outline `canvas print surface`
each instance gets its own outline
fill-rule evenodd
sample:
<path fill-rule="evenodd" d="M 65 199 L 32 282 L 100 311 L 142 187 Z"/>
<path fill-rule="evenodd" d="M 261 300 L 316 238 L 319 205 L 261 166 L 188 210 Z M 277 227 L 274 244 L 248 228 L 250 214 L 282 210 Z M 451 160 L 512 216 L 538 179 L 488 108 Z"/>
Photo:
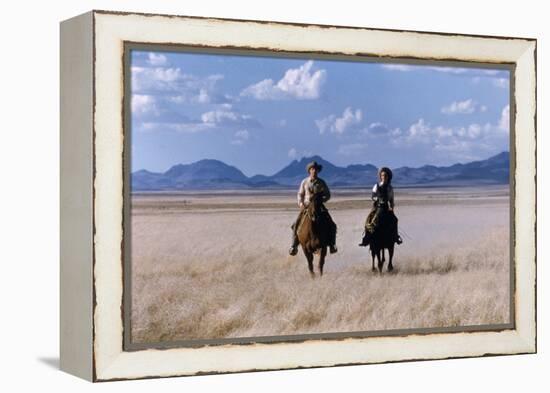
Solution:
<path fill-rule="evenodd" d="M 126 98 L 130 121 L 125 130 L 129 158 L 126 230 L 126 306 L 130 308 L 124 323 L 133 344 L 153 345 L 238 339 L 251 342 L 337 335 L 384 334 L 445 330 L 500 329 L 510 326 L 513 310 L 511 306 L 510 213 L 510 90 L 511 70 L 499 65 L 387 62 L 368 60 L 175 51 L 159 48 L 132 49 L 127 63 L 129 77 Z"/>

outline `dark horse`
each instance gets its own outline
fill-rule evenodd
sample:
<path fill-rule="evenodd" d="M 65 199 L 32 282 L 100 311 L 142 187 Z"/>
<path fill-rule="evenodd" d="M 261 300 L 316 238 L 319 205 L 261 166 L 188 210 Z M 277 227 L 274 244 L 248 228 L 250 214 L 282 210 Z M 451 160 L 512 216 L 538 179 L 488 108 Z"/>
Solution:
<path fill-rule="evenodd" d="M 314 195 L 304 212 L 300 223 L 297 232 L 298 239 L 307 260 L 310 273 L 314 278 L 315 274 L 313 264 L 314 254 L 319 253 L 319 272 L 322 277 L 323 273 L 323 268 L 328 247 L 330 243 L 331 233 L 332 228 L 326 213 L 325 208 L 319 196 Z"/>
<path fill-rule="evenodd" d="M 385 210 L 380 213 L 378 225 L 372 234 L 370 240 L 370 248 L 372 259 L 372 270 L 376 272 L 375 263 L 375 256 L 378 260 L 378 269 L 380 273 L 382 271 L 385 260 L 384 249 L 387 249 L 389 253 L 389 259 L 388 270 L 390 273 L 393 269 L 393 263 L 392 265 L 395 241 L 394 236 L 394 227 L 395 223 L 391 216 L 392 212 Z"/>

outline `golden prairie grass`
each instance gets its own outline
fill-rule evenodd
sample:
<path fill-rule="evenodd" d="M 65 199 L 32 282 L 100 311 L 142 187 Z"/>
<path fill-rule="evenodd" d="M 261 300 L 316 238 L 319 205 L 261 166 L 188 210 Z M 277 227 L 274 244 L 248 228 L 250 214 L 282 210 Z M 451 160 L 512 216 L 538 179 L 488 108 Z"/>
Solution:
<path fill-rule="evenodd" d="M 291 258 L 287 253 L 293 212 L 272 210 L 268 211 L 150 214 L 132 216 L 132 335 L 134 342 L 157 342 L 179 340 L 204 339 L 436 327 L 450 327 L 507 323 L 509 319 L 509 246 L 506 204 L 498 204 L 480 209 L 441 206 L 443 214 L 436 214 L 430 219 L 447 220 L 448 233 L 437 233 L 438 223 L 428 226 L 424 223 L 426 212 L 414 207 L 401 209 L 400 223 L 408 226 L 410 234 L 424 230 L 424 236 L 409 236 L 404 245 L 396 247 L 395 273 L 372 273 L 370 257 L 365 249 L 357 247 L 365 212 L 354 210 L 335 211 L 333 216 L 339 225 L 339 253 L 327 258 L 324 277 L 311 280 L 303 253 Z M 472 221 L 481 214 L 485 224 L 480 226 Z M 470 226 L 465 215 L 472 219 Z"/>

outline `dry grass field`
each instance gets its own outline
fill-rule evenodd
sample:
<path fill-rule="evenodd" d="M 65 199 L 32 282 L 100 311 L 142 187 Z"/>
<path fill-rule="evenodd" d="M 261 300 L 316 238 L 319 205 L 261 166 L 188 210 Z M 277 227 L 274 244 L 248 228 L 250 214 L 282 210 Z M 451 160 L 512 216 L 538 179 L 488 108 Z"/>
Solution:
<path fill-rule="evenodd" d="M 333 198 L 327 205 L 338 226 L 338 253 L 327 257 L 324 277 L 311 280 L 302 251 L 294 258 L 287 255 L 290 239 L 290 226 L 297 212 L 294 192 L 281 191 L 268 193 L 239 192 L 158 194 L 139 194 L 132 197 L 131 251 L 132 275 L 131 323 L 133 341 L 139 343 L 202 339 L 435 327 L 447 327 L 507 323 L 509 319 L 509 197 L 507 187 L 492 186 L 476 189 L 458 188 L 408 189 L 396 190 L 397 213 L 404 244 L 397 246 L 394 261 L 395 270 L 392 274 L 371 272 L 371 261 L 367 249 L 358 247 L 364 220 L 370 206 L 365 197 L 366 191 L 334 190 Z"/>

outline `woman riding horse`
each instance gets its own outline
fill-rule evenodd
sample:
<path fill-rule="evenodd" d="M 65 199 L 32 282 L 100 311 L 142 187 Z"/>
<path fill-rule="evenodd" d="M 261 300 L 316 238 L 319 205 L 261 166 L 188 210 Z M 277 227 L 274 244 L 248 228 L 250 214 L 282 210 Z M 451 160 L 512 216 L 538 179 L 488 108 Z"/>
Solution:
<path fill-rule="evenodd" d="M 394 194 L 391 182 L 393 175 L 391 170 L 386 167 L 381 167 L 378 173 L 379 181 L 373 186 L 371 197 L 373 201 L 373 207 L 366 220 L 365 227 L 362 240 L 359 246 L 363 247 L 368 245 L 371 239 L 373 234 L 378 227 L 381 220 L 388 220 L 393 228 L 393 239 L 396 244 L 401 244 L 402 240 L 398 233 L 398 220 L 394 213 Z"/>

